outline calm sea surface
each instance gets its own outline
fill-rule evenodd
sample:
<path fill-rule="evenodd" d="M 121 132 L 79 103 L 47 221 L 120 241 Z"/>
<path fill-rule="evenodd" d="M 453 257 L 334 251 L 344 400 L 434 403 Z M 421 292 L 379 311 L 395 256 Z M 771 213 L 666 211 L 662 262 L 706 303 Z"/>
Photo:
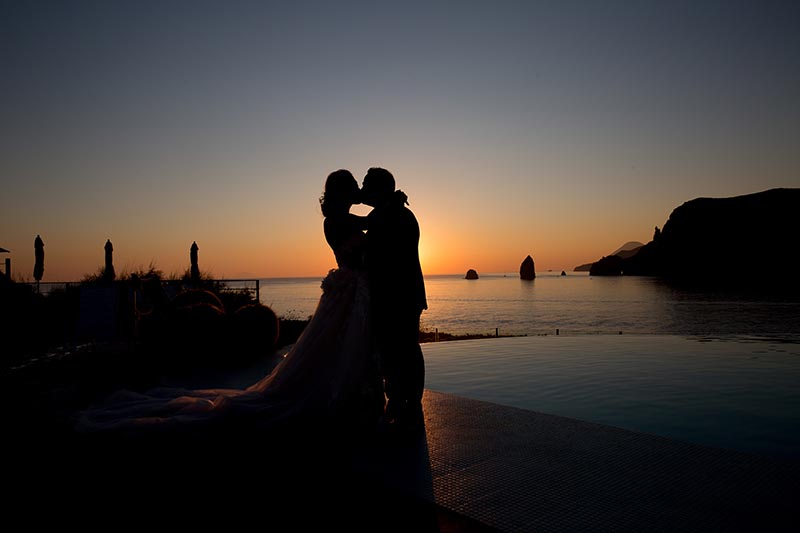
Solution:
<path fill-rule="evenodd" d="M 522 337 L 424 344 L 427 388 L 493 402 L 667 436 L 693 442 L 768 455 L 800 459 L 800 298 L 779 295 L 765 296 L 745 293 L 679 290 L 651 277 L 591 277 L 585 273 L 570 273 L 566 276 L 540 272 L 532 283 L 520 280 L 517 275 L 484 275 L 471 282 L 460 276 L 432 276 L 426 278 L 429 306 L 422 319 L 425 329 L 453 333 L 514 334 Z M 283 317 L 304 318 L 312 314 L 320 295 L 320 279 L 262 279 L 261 300 Z"/>
<path fill-rule="evenodd" d="M 517 275 L 484 275 L 478 280 L 466 280 L 461 276 L 431 276 L 426 278 L 429 309 L 422 314 L 422 324 L 425 329 L 451 333 L 505 334 L 522 335 L 554 334 L 557 328 L 561 334 L 633 333 L 693 335 L 744 335 L 800 339 L 800 299 L 739 293 L 677 290 L 652 277 L 593 277 L 585 273 L 570 273 L 566 276 L 545 272 L 532 281 L 521 281 Z M 312 314 L 321 294 L 320 279 L 313 278 L 261 279 L 261 301 L 281 316 L 305 318 Z"/>
<path fill-rule="evenodd" d="M 771 456 L 800 459 L 800 344 L 763 339 L 634 334 L 630 335 L 556 335 L 444 342 L 423 344 L 426 366 L 426 388 L 481 400 L 665 436 L 695 443 Z"/>

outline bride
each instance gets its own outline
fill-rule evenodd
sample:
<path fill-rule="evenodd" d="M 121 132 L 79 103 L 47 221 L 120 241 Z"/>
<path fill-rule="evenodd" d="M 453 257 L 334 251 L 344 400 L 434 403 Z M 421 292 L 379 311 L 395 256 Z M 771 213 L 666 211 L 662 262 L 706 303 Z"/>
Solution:
<path fill-rule="evenodd" d="M 212 428 L 285 429 L 323 429 L 365 428 L 377 422 L 383 412 L 385 397 L 370 333 L 369 314 L 369 295 L 363 265 L 363 251 L 367 219 L 348 212 L 354 203 L 359 203 L 359 187 L 353 175 L 348 170 L 337 170 L 327 177 L 321 203 L 326 241 L 334 252 L 338 268 L 330 271 L 322 282 L 322 294 L 312 318 L 300 337 L 271 373 L 245 389 L 217 389 L 191 390 L 176 388 L 158 388 L 142 393 L 125 390 L 116 392 L 102 402 L 79 413 L 75 427 L 79 433 L 101 433 L 129 436 L 157 433 L 192 434 Z M 406 196 L 398 191 L 399 202 Z"/>

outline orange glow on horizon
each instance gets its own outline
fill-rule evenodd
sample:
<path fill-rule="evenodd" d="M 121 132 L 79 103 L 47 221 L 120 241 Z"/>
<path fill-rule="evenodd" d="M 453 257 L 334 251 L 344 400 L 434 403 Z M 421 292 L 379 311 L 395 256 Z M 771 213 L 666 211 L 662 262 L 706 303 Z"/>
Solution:
<path fill-rule="evenodd" d="M 108 226 L 97 230 L 90 219 L 82 222 L 77 216 L 64 220 L 59 213 L 36 221 L 36 227 L 22 236 L 18 233 L 0 245 L 11 250 L 13 279 L 32 281 L 34 258 L 33 240 L 39 232 L 45 244 L 45 269 L 42 281 L 77 281 L 98 271 L 104 262 L 103 245 L 108 237 L 114 245 L 114 264 L 118 275 L 147 269 L 152 265 L 166 276 L 182 276 L 190 266 L 190 244 L 197 241 L 200 270 L 216 278 L 322 277 L 337 265 L 322 232 L 323 219 L 316 201 L 319 182 L 307 180 L 306 189 L 284 201 L 265 204 L 255 202 L 242 206 L 233 201 L 218 204 L 207 218 L 194 211 L 189 222 L 167 210 L 155 210 L 144 220 L 123 216 L 108 216 Z M 538 271 L 572 271 L 575 266 L 595 261 L 630 240 L 649 241 L 654 224 L 662 225 L 670 211 L 665 207 L 642 209 L 629 215 L 601 204 L 591 209 L 578 205 L 579 210 L 568 211 L 569 206 L 556 193 L 542 193 L 525 209 L 515 209 L 502 202 L 496 205 L 479 195 L 453 198 L 442 204 L 443 192 L 437 189 L 435 180 L 411 182 L 402 188 L 413 192 L 411 207 L 420 225 L 419 251 L 424 275 L 462 275 L 470 268 L 481 274 L 517 272 L 522 261 L 530 253 Z M 354 206 L 353 212 L 363 215 L 369 212 L 368 206 Z"/>
<path fill-rule="evenodd" d="M 448 231 L 444 224 L 424 226 L 422 219 L 419 252 L 424 275 L 464 274 L 468 269 L 475 269 L 480 274 L 517 272 L 522 261 L 529 254 L 534 258 L 537 271 L 556 270 L 572 271 L 575 266 L 597 260 L 631 239 L 647 243 L 647 237 L 629 235 L 622 231 L 616 236 L 585 236 L 567 233 L 539 234 L 511 233 L 501 238 L 494 236 L 503 234 L 502 229 L 487 228 L 484 232 L 466 234 Z M 310 224 L 308 232 L 293 239 L 285 236 L 260 237 L 261 242 L 248 242 L 248 238 L 234 241 L 221 235 L 211 235 L 206 239 L 197 239 L 199 250 L 199 264 L 201 271 L 217 278 L 322 277 L 335 266 L 335 259 L 315 224 Z M 193 241 L 189 239 L 154 241 L 144 238 L 134 239 L 135 235 L 126 235 L 127 238 L 111 239 L 114 246 L 114 265 L 119 276 L 154 267 L 167 277 L 182 276 L 190 266 L 189 249 Z M 104 261 L 103 250 L 104 236 L 97 235 L 96 242 L 85 239 L 69 242 L 43 234 L 45 245 L 45 272 L 42 281 L 77 281 L 88 275 L 97 273 Z M 11 257 L 13 279 L 31 282 L 34 262 L 33 237 L 29 243 L 14 242 L 1 244 L 13 251 L 0 258 Z"/>

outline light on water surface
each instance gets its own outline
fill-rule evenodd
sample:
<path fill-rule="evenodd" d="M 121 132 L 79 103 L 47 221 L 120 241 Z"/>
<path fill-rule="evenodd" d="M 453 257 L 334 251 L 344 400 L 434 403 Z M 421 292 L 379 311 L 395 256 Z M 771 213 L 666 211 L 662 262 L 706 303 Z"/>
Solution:
<path fill-rule="evenodd" d="M 711 445 L 774 455 L 800 457 L 800 300 L 742 293 L 681 290 L 649 277 L 596 277 L 573 272 L 565 276 L 544 272 L 533 281 L 521 281 L 517 274 L 481 274 L 480 280 L 465 280 L 463 275 L 426 277 L 429 309 L 422 314 L 422 327 L 442 333 L 495 335 L 528 335 L 521 337 L 425 344 L 427 388 L 493 402 Z M 312 314 L 320 296 L 320 278 L 262 280 L 261 300 L 280 314 L 302 319 Z"/>
<path fill-rule="evenodd" d="M 606 424 L 708 445 L 770 455 L 800 457 L 800 344 L 742 338 L 708 339 L 669 335 L 591 335 L 557 336 L 543 336 L 447 342 L 423 345 L 426 362 L 426 388 L 516 407 Z"/>

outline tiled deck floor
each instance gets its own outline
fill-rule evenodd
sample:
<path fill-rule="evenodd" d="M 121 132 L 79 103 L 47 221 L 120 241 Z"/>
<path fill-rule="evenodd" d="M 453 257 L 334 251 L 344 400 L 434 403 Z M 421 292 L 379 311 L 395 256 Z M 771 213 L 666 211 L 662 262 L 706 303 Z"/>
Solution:
<path fill-rule="evenodd" d="M 378 481 L 393 489 L 407 492 L 502 531 L 752 531 L 795 530 L 800 524 L 800 506 L 796 506 L 800 488 L 800 464 L 680 442 L 656 436 L 434 392 L 425 391 L 426 436 L 411 444 L 356 452 L 355 467 L 372 482 Z"/>
<path fill-rule="evenodd" d="M 326 527 L 339 521 L 344 527 L 359 520 L 370 531 L 476 531 L 483 525 L 502 531 L 800 531 L 800 463 L 699 446 L 657 436 L 426 390 L 424 395 L 425 433 L 411 442 L 364 439 L 340 449 L 319 438 L 294 451 L 267 443 L 230 438 L 225 447 L 208 449 L 193 441 L 190 448 L 164 449 L 156 442 L 157 462 L 151 467 L 151 457 L 132 450 L 77 454 L 44 436 L 28 435 L 22 445 L 38 444 L 36 451 L 6 452 L 15 475 L 4 479 L 10 490 L 4 509 L 21 514 L 29 527 L 50 519 L 62 526 L 69 523 L 123 524 L 138 518 L 148 527 L 164 523 L 163 511 L 172 511 L 172 517 L 184 530 L 189 520 L 206 527 L 210 515 L 223 519 L 227 530 L 277 523 L 275 517 L 290 517 L 292 527 L 299 530 L 312 518 Z M 383 505 L 384 494 L 405 495 L 396 506 Z M 334 503 L 340 519 L 322 510 L 326 502 Z M 376 522 L 364 515 L 390 511 Z M 398 512 L 410 515 L 403 524 L 397 523 Z M 184 468 L 173 467 L 174 459 L 183 457 Z M 240 381 L 252 383 L 253 374 L 239 376 Z M 19 438 L 29 427 L 8 433 Z M 57 504 L 69 514 L 52 512 Z M 414 501 L 436 504 L 415 506 Z"/>

